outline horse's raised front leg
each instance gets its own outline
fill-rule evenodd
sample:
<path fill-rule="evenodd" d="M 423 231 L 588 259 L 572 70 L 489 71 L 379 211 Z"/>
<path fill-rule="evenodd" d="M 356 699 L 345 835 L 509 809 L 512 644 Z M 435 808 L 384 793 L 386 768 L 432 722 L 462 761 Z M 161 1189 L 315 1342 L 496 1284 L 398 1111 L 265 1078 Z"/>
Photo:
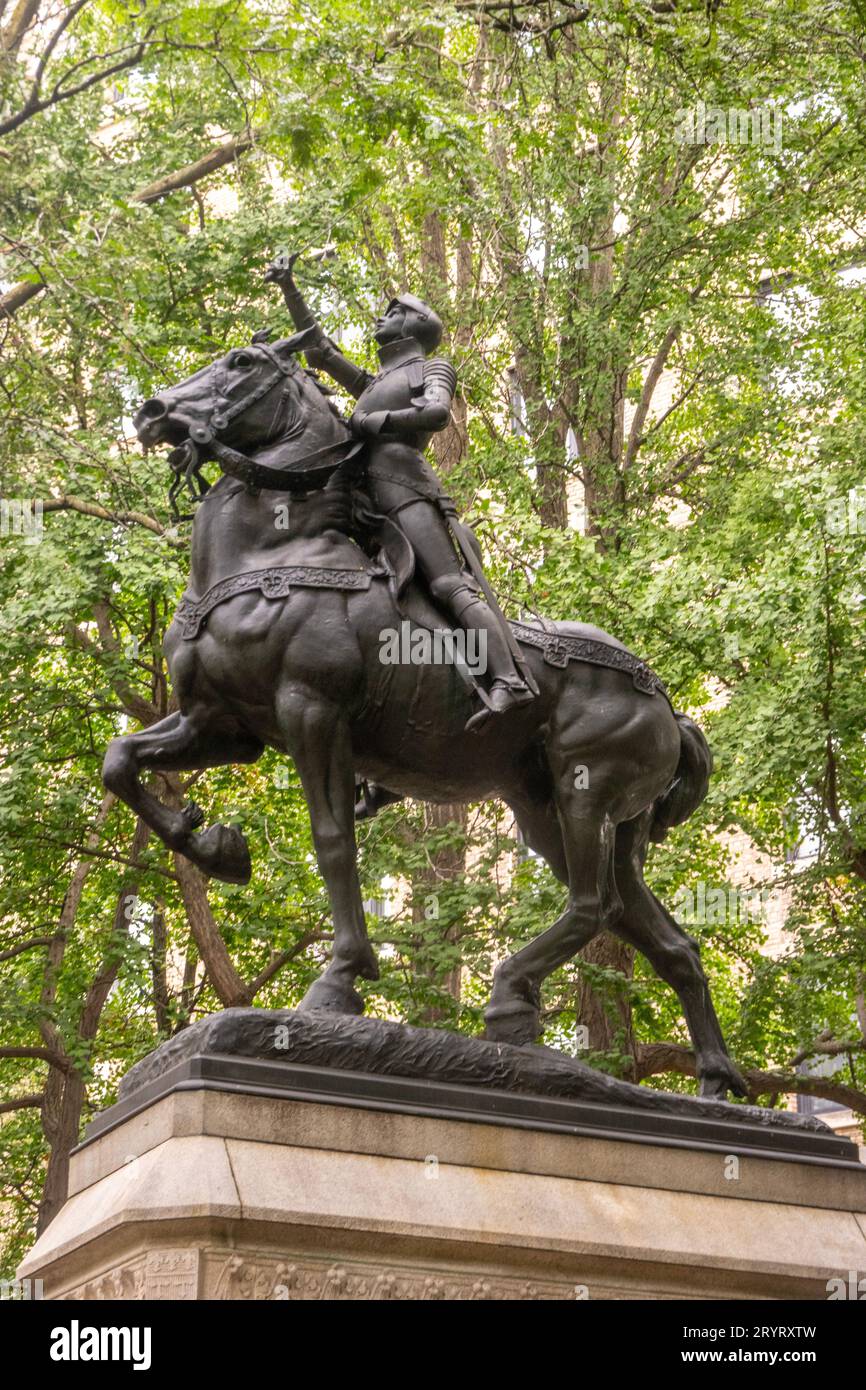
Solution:
<path fill-rule="evenodd" d="M 305 1010 L 322 1009 L 345 1013 L 363 1013 L 363 999 L 354 988 L 355 978 L 378 979 L 378 965 L 368 938 L 357 869 L 354 822 L 355 780 L 349 728 L 337 705 L 324 701 L 319 693 L 294 684 L 280 691 L 278 717 L 287 750 L 297 767 L 307 801 L 317 862 L 329 896 L 334 930 L 334 946 L 330 962 L 321 977 L 310 987 L 300 1007 Z"/>
<path fill-rule="evenodd" d="M 142 785 L 139 774 L 144 769 L 167 772 L 191 771 L 228 764 L 254 762 L 264 750 L 261 743 L 241 731 L 206 718 L 177 712 L 140 732 L 113 739 L 108 748 L 103 765 L 104 785 L 126 803 L 174 850 L 183 854 L 208 875 L 232 883 L 248 883 L 252 871 L 245 837 L 234 827 L 218 824 L 200 833 L 195 833 L 203 818 L 200 808 L 191 802 L 180 811 L 167 806 Z"/>

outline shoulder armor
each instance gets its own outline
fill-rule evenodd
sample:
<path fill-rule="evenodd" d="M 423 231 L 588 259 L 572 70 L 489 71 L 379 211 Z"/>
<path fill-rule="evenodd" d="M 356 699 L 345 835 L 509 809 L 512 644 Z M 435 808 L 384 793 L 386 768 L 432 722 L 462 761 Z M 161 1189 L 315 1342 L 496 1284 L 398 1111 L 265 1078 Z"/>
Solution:
<path fill-rule="evenodd" d="M 455 369 L 451 362 L 441 356 L 427 360 L 424 364 L 424 376 L 425 384 L 436 386 L 446 390 L 450 396 L 454 395 L 456 390 L 457 378 Z"/>

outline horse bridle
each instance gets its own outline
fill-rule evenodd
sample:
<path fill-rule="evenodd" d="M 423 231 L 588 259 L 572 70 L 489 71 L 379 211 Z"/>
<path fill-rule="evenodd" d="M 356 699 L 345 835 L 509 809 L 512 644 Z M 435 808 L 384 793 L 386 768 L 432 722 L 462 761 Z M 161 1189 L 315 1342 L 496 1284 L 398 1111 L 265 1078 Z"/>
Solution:
<path fill-rule="evenodd" d="M 187 519 L 177 512 L 176 497 L 185 484 L 195 500 L 200 500 L 211 488 L 200 472 L 209 457 L 215 458 L 224 472 L 240 481 L 253 494 L 261 490 L 288 491 L 299 495 L 324 485 L 337 466 L 354 457 L 365 445 L 351 436 L 306 455 L 302 468 L 280 469 L 263 465 L 221 441 L 219 435 L 283 381 L 287 390 L 287 379 L 302 370 L 290 354 L 303 349 L 314 330 L 308 329 L 270 346 L 259 334 L 254 335 L 251 346 L 261 350 L 272 363 L 271 369 L 256 386 L 226 407 L 221 406 L 226 394 L 220 390 L 224 375 L 223 361 L 215 362 L 209 370 L 213 407 L 207 421 L 190 427 L 188 440 L 176 448 L 168 458 L 176 476 L 168 494 L 175 519 Z"/>
<path fill-rule="evenodd" d="M 262 468 L 242 453 L 223 444 L 218 436 L 279 384 L 299 369 L 292 357 L 281 358 L 276 350 L 279 345 L 270 346 L 256 334 L 251 345 L 263 352 L 272 363 L 272 368 L 257 385 L 226 408 L 220 408 L 226 394 L 220 389 L 226 375 L 223 361 L 215 362 L 208 371 L 213 405 L 207 422 L 190 426 L 189 439 L 175 449 L 170 456 L 170 464 L 176 475 L 169 491 L 169 499 L 175 519 L 182 519 L 177 510 L 176 497 L 185 484 L 195 500 L 200 500 L 211 486 L 202 476 L 201 469 L 209 456 L 214 457 L 225 471 L 254 487 L 253 475 Z M 295 338 L 286 340 L 282 350 L 304 336 L 298 333 Z"/>

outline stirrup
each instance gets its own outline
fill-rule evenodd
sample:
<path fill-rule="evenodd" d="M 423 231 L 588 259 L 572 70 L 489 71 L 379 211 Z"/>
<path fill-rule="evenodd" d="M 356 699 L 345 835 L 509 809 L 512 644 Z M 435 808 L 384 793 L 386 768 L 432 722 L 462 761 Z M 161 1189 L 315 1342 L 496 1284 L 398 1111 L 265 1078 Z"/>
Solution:
<path fill-rule="evenodd" d="M 356 822 L 373 819 L 383 807 L 397 802 L 403 799 L 401 795 L 390 791 L 386 788 L 374 783 L 364 780 L 355 785 L 358 792 L 354 809 L 354 818 Z"/>
<path fill-rule="evenodd" d="M 474 732 L 485 726 L 492 715 L 503 714 L 532 702 L 536 697 L 527 684 L 519 678 L 508 678 L 495 678 L 484 700 L 484 707 L 467 721 L 465 730 Z"/>
<path fill-rule="evenodd" d="M 363 780 L 356 784 L 356 800 L 354 810 L 354 818 L 356 822 L 372 818 L 377 814 L 378 809 L 376 805 L 367 780 Z"/>

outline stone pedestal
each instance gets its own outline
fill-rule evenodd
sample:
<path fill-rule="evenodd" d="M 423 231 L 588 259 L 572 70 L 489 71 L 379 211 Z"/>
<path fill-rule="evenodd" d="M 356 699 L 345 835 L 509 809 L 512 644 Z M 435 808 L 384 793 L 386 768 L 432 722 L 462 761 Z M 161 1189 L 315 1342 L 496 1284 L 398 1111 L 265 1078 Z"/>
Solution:
<path fill-rule="evenodd" d="M 97 1118 L 72 1160 L 69 1200 L 19 1269 L 19 1277 L 42 1278 L 47 1298 L 242 1299 L 462 1299 L 775 1298 L 826 1299 L 828 1280 L 866 1273 L 866 1172 L 853 1146 L 814 1126 L 743 1123 L 743 1107 L 722 1107 L 628 1113 L 585 1100 L 507 1094 L 494 1088 L 353 1072 L 198 1049 L 194 1036 L 161 1067 L 151 1066 L 118 1104 Z"/>

